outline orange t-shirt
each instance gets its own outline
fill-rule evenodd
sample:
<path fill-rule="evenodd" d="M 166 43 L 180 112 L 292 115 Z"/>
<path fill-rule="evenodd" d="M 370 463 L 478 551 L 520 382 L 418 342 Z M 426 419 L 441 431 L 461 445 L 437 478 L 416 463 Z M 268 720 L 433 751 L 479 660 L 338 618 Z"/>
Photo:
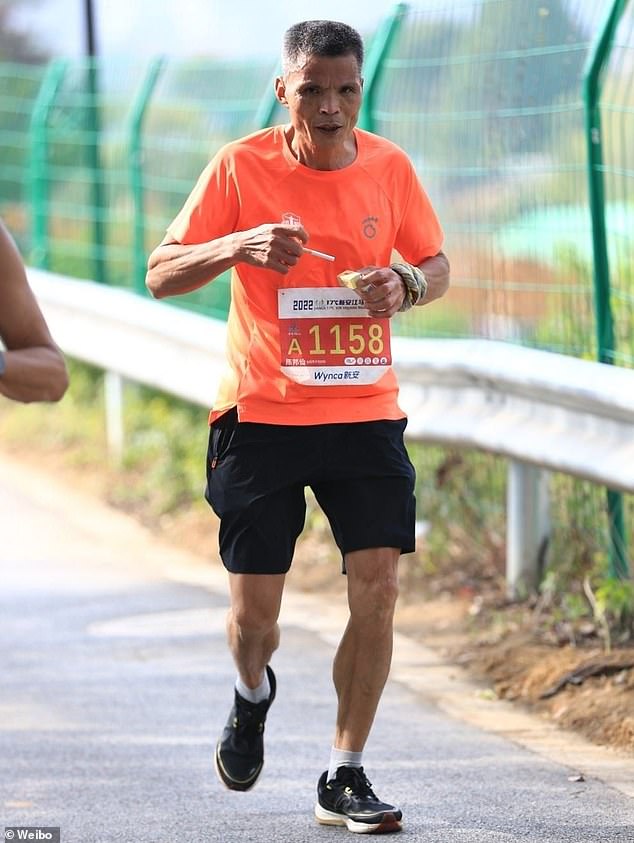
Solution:
<path fill-rule="evenodd" d="M 358 294 L 339 285 L 337 273 L 366 266 L 389 266 L 394 250 L 413 265 L 440 251 L 443 233 L 432 207 L 406 154 L 390 141 L 355 128 L 358 155 L 353 163 L 343 169 L 326 171 L 312 169 L 296 161 L 287 143 L 283 126 L 275 126 L 226 145 L 206 167 L 180 213 L 168 228 L 169 235 L 182 244 L 202 243 L 239 231 L 282 220 L 283 213 L 295 214 L 310 236 L 308 247 L 336 256 L 334 263 L 306 253 L 286 275 L 238 262 L 231 271 L 231 301 L 227 326 L 227 368 L 210 416 L 211 421 L 235 405 L 241 421 L 299 425 L 403 418 L 397 402 L 398 384 L 390 363 L 390 319 L 371 319 Z"/>

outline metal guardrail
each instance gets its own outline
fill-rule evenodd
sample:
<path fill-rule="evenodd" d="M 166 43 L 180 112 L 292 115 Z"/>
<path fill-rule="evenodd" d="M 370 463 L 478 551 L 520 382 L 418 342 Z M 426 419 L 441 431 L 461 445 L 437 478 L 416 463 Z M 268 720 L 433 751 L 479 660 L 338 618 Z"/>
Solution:
<path fill-rule="evenodd" d="M 67 355 L 133 381 L 154 387 L 198 405 L 210 407 L 215 397 L 221 368 L 225 358 L 224 338 L 226 323 L 180 308 L 143 297 L 123 289 L 84 280 L 78 280 L 28 267 L 28 278 L 56 341 Z"/>
<path fill-rule="evenodd" d="M 433 340 L 393 338 L 394 363 L 401 385 L 401 405 L 409 417 L 407 433 L 410 440 L 475 447 L 510 458 L 507 510 L 507 577 L 511 594 L 536 581 L 548 524 L 545 519 L 543 470 L 552 470 L 585 478 L 625 492 L 634 492 L 634 371 L 489 340 Z M 106 388 L 110 446 L 115 451 L 121 447 L 121 429 L 118 423 L 121 377 L 142 383 L 206 407 L 211 405 L 225 360 L 225 323 L 165 303 L 152 301 L 121 289 L 68 278 L 30 268 L 29 279 L 55 337 L 67 355 L 98 366 L 109 372 Z"/>
<path fill-rule="evenodd" d="M 394 337 L 393 348 L 402 388 L 401 405 L 408 410 L 410 436 L 431 441 L 475 447 L 627 491 L 634 491 L 634 371 L 528 348 L 486 340 L 406 340 Z"/>

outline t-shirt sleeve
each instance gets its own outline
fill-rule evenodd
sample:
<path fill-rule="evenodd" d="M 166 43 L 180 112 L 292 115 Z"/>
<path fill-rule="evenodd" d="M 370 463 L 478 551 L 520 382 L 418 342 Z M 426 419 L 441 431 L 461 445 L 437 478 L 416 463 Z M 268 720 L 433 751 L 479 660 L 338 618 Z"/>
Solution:
<path fill-rule="evenodd" d="M 429 199 L 412 165 L 408 162 L 409 169 L 407 195 L 395 243 L 395 247 L 405 260 L 413 264 L 418 264 L 426 258 L 437 254 L 441 249 L 443 241 L 443 233 L 440 223 Z"/>
<path fill-rule="evenodd" d="M 231 158 L 220 151 L 204 169 L 191 193 L 177 216 L 167 228 L 167 233 L 178 242 L 184 244 L 204 243 L 228 234 L 235 230 L 239 214 L 238 194 L 236 189 Z"/>

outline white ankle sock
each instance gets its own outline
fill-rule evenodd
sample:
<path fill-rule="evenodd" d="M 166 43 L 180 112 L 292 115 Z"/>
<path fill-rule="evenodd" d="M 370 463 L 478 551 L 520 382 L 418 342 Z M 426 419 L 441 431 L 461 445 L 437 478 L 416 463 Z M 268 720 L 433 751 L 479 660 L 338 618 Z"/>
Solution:
<path fill-rule="evenodd" d="M 236 680 L 235 687 L 242 698 L 253 703 L 258 703 L 268 699 L 271 691 L 268 675 L 265 669 L 262 682 L 256 688 L 252 689 L 246 686 L 239 675 Z"/>
<path fill-rule="evenodd" d="M 330 760 L 327 777 L 327 782 L 335 777 L 338 766 L 362 767 L 362 752 L 355 752 L 347 750 L 338 749 L 333 746 L 331 750 Z"/>

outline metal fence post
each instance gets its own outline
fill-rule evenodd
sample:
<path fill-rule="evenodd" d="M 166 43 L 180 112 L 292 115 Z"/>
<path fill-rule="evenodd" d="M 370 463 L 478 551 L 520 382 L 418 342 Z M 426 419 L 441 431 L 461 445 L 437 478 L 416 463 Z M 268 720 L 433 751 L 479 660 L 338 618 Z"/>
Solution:
<path fill-rule="evenodd" d="M 508 468 L 507 497 L 507 539 L 506 543 L 507 557 L 507 596 L 511 599 L 521 598 L 538 587 L 544 567 L 550 531 L 548 473 L 537 467 L 511 459 Z"/>
<path fill-rule="evenodd" d="M 268 128 L 271 124 L 275 113 L 279 105 L 275 92 L 274 84 L 277 77 L 282 75 L 282 67 L 280 62 L 276 67 L 262 98 L 254 117 L 254 126 L 258 129 Z"/>
<path fill-rule="evenodd" d="M 69 63 L 65 60 L 56 59 L 49 65 L 43 79 L 32 111 L 29 130 L 30 152 L 30 164 L 29 171 L 32 223 L 32 247 L 30 261 L 35 267 L 49 269 L 50 251 L 48 229 L 49 212 L 48 207 L 50 177 L 48 155 L 48 119 Z"/>
<path fill-rule="evenodd" d="M 158 57 L 152 61 L 132 105 L 128 126 L 128 162 L 129 182 L 133 205 L 134 221 L 132 266 L 133 264 L 133 280 L 135 292 L 146 294 L 145 278 L 146 272 L 144 195 L 142 135 L 145 115 L 154 90 L 165 64 L 165 57 Z"/>
<path fill-rule="evenodd" d="M 89 165 L 91 170 L 91 187 L 92 205 L 94 210 L 93 231 L 93 254 L 95 274 L 95 280 L 100 283 L 107 283 L 106 252 L 106 235 L 105 230 L 106 208 L 101 155 L 101 110 L 98 60 L 91 55 L 87 60 L 87 77 L 88 91 L 86 116 L 87 120 L 87 140 Z"/>
<path fill-rule="evenodd" d="M 363 100 L 359 117 L 359 127 L 368 131 L 374 131 L 374 107 L 376 90 L 382 74 L 385 60 L 394 39 L 407 12 L 408 7 L 406 3 L 398 3 L 387 18 L 383 20 L 379 29 L 374 37 L 366 60 L 364 64 L 364 83 Z"/>
<path fill-rule="evenodd" d="M 589 54 L 583 81 L 583 95 L 585 114 L 586 141 L 588 156 L 588 185 L 592 223 L 594 270 L 594 286 L 598 358 L 601 363 L 615 364 L 615 344 L 611 298 L 610 272 L 605 213 L 605 202 L 603 152 L 600 106 L 602 72 L 610 54 L 617 27 L 627 4 L 627 0 L 613 0 L 602 26 Z M 612 490 L 607 490 L 608 523 L 609 535 L 610 576 L 617 578 L 628 578 L 629 570 L 622 495 Z"/>

